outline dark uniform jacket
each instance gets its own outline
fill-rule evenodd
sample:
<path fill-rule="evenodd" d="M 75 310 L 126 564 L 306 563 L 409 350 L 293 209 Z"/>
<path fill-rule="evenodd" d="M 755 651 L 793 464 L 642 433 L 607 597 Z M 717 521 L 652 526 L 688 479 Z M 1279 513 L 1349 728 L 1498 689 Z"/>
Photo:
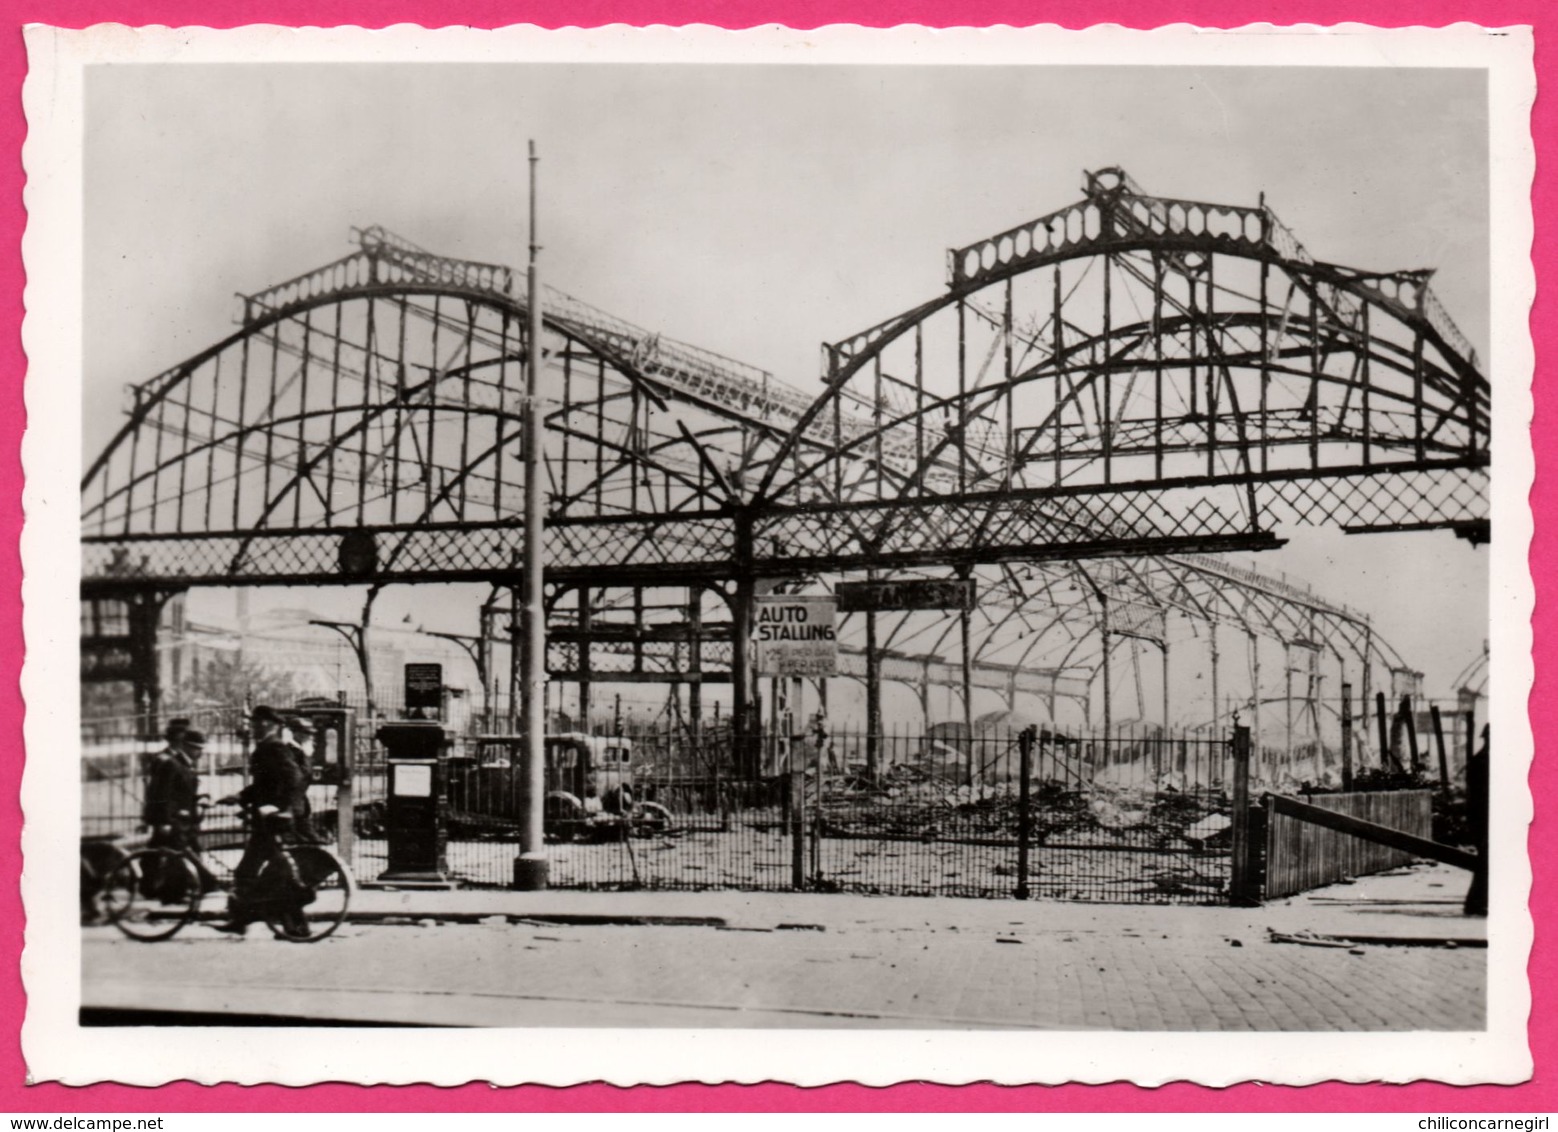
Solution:
<path fill-rule="evenodd" d="M 167 759 L 182 755 L 182 749 L 178 744 L 170 743 L 167 747 L 155 752 L 141 753 L 139 765 L 144 785 L 142 819 L 145 824 L 153 824 L 146 812 L 152 796 L 152 784 L 158 765 Z"/>
<path fill-rule="evenodd" d="M 197 815 L 197 799 L 199 791 L 199 775 L 193 763 L 184 753 L 164 752 L 157 757 L 151 767 L 142 815 L 144 823 L 152 827 L 194 823 Z"/>
<path fill-rule="evenodd" d="M 244 804 L 255 807 L 274 806 L 281 812 L 292 816 L 295 822 L 301 823 L 307 812 L 306 788 L 308 784 L 290 745 L 275 737 L 261 741 L 256 747 L 250 760 L 251 782 L 237 795 Z"/>

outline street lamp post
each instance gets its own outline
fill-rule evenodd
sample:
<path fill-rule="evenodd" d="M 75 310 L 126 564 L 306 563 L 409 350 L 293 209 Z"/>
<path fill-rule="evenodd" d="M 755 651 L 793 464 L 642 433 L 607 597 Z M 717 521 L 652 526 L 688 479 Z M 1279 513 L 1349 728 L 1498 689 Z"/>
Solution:
<path fill-rule="evenodd" d="M 539 406 L 543 326 L 538 266 L 537 202 L 536 193 L 538 158 L 533 140 L 528 148 L 530 165 L 528 297 L 528 327 L 523 408 L 524 507 L 521 618 L 521 665 L 520 852 L 514 863 L 514 888 L 528 890 L 546 888 L 549 863 L 544 852 L 543 811 L 544 777 L 544 697 L 545 629 L 542 578 L 543 565 L 542 416 Z"/>
<path fill-rule="evenodd" d="M 340 634 L 352 649 L 364 682 L 366 715 L 371 720 L 376 714 L 372 680 L 371 653 L 368 631 L 372 607 L 380 591 L 380 586 L 372 586 L 364 603 L 361 619 L 356 622 L 350 622 L 322 619 L 311 619 L 309 624 L 330 629 Z"/>

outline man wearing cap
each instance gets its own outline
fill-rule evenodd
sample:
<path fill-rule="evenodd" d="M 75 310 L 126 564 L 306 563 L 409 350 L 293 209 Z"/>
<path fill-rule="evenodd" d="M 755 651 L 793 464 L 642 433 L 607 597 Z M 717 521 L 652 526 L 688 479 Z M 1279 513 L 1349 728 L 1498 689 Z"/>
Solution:
<path fill-rule="evenodd" d="M 303 787 L 295 817 L 296 832 L 300 840 L 317 842 L 319 838 L 313 824 L 311 803 L 307 795 L 307 787 L 312 783 L 314 775 L 313 760 L 311 752 L 315 739 L 315 728 L 311 720 L 303 715 L 285 717 L 282 737 L 291 749 L 303 779 Z"/>
<path fill-rule="evenodd" d="M 153 754 L 142 756 L 141 771 L 144 783 L 142 823 L 149 828 L 156 824 L 148 814 L 152 791 L 152 782 L 157 772 L 158 765 L 165 760 L 178 757 L 182 753 L 181 739 L 190 726 L 190 720 L 186 718 L 174 718 L 169 721 L 164 731 L 165 748 Z"/>
<path fill-rule="evenodd" d="M 159 755 L 151 767 L 142 817 L 151 830 L 150 845 L 181 850 L 198 848 L 198 761 L 205 748 L 205 736 L 197 730 L 184 729 L 180 739 Z"/>
<path fill-rule="evenodd" d="M 248 839 L 241 859 L 234 871 L 229 921 L 220 928 L 240 935 L 258 917 L 249 905 L 248 896 L 261 869 L 274 855 L 279 831 L 296 823 L 306 801 L 306 779 L 299 766 L 292 747 L 282 736 L 283 720 L 271 707 L 261 705 L 254 708 L 250 716 L 255 746 L 250 758 L 250 784 L 228 800 L 239 802 L 249 809 L 251 816 Z"/>
<path fill-rule="evenodd" d="M 205 746 L 205 736 L 197 730 L 185 728 L 178 741 L 171 743 L 168 750 L 159 754 L 150 771 L 143 810 L 143 819 L 150 830 L 147 846 L 197 854 L 198 861 L 199 843 L 199 762 Z M 175 898 L 183 894 L 176 889 L 165 890 L 165 894 Z M 201 870 L 208 882 L 212 878 L 202 865 Z M 152 878 L 153 885 L 158 885 L 161 878 Z"/>

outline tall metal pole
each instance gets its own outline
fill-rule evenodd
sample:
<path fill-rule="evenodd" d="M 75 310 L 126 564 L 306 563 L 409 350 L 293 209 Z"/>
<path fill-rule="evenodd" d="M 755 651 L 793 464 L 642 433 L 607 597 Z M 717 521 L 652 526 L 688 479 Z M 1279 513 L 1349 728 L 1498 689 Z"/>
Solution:
<path fill-rule="evenodd" d="M 1212 735 L 1216 736 L 1216 725 L 1221 708 L 1219 680 L 1219 656 L 1217 631 L 1218 623 L 1214 621 L 1210 625 L 1209 639 L 1210 649 L 1210 667 L 1212 710 L 1210 719 L 1213 726 Z"/>
<path fill-rule="evenodd" d="M 1229 892 L 1230 902 L 1237 906 L 1246 906 L 1259 899 L 1251 867 L 1249 807 L 1250 769 L 1250 730 L 1242 726 L 1234 726 L 1233 731 L 1232 751 L 1234 766 L 1234 778 L 1231 803 L 1231 827 L 1232 843 Z"/>
<path fill-rule="evenodd" d="M 578 695 L 578 722 L 577 729 L 587 734 L 594 734 L 592 723 L 592 649 L 593 609 L 591 588 L 587 585 L 578 587 L 577 596 L 577 626 L 580 637 L 577 647 Z"/>
<path fill-rule="evenodd" d="M 1018 900 L 1029 899 L 1030 889 L 1028 884 L 1029 864 L 1029 848 L 1032 832 L 1030 805 L 1030 780 L 1032 776 L 1032 755 L 1037 736 L 1037 725 L 1030 725 L 1019 733 L 1018 738 L 1020 760 L 1019 801 L 1019 826 L 1017 880 L 1014 895 Z"/>
<path fill-rule="evenodd" d="M 364 682 L 365 694 L 365 713 L 370 729 L 377 712 L 373 689 L 373 679 L 369 630 L 372 608 L 382 587 L 375 585 L 370 588 L 366 596 L 360 622 L 345 622 L 315 619 L 310 624 L 333 629 L 345 639 L 352 649 Z"/>
<path fill-rule="evenodd" d="M 966 606 L 960 610 L 961 652 L 961 686 L 963 701 L 963 718 L 967 744 L 964 777 L 965 785 L 972 786 L 975 778 L 975 741 L 973 720 L 972 689 L 971 612 Z"/>
<path fill-rule="evenodd" d="M 514 888 L 530 890 L 546 888 L 548 875 L 543 828 L 545 693 L 545 631 L 542 578 L 543 570 L 542 417 L 538 404 L 543 357 L 541 296 L 538 273 L 537 196 L 537 158 L 534 140 L 529 143 L 529 191 L 528 330 L 525 393 L 522 410 L 525 488 L 521 622 L 521 794 L 520 855 L 515 859 Z"/>
<path fill-rule="evenodd" d="M 490 733 L 497 730 L 496 700 L 497 696 L 495 645 L 494 640 L 496 609 L 500 591 L 495 586 L 488 599 L 480 608 L 479 648 L 483 704 L 482 721 L 484 730 Z"/>
<path fill-rule="evenodd" d="M 1155 746 L 1154 769 L 1155 781 L 1162 777 L 1165 761 L 1165 755 L 1168 755 L 1170 708 L 1170 649 L 1167 620 L 1165 615 L 1163 638 L 1161 642 L 1162 660 L 1162 723 L 1159 737 Z M 1172 768 L 1171 754 L 1167 764 Z"/>
<path fill-rule="evenodd" d="M 1103 735 L 1105 746 L 1104 751 L 1106 762 L 1110 748 L 1109 744 L 1112 737 L 1112 691 L 1110 663 L 1111 628 L 1107 596 L 1099 591 L 1098 596 L 1101 609 L 1100 628 L 1102 651 Z"/>
<path fill-rule="evenodd" d="M 760 774 L 760 721 L 757 705 L 757 693 L 751 655 L 752 640 L 751 629 L 754 589 L 752 575 L 742 572 L 737 575 L 735 589 L 730 602 L 732 617 L 732 715 L 731 724 L 732 746 L 731 756 L 732 768 L 738 777 L 748 781 L 755 780 Z M 741 543 L 738 536 L 738 556 Z"/>
<path fill-rule="evenodd" d="M 1352 715 L 1352 685 L 1348 682 L 1344 671 L 1342 675 L 1340 712 L 1341 718 L 1341 766 L 1342 788 L 1345 793 L 1351 791 L 1353 786 Z"/>
<path fill-rule="evenodd" d="M 1162 660 L 1162 721 L 1161 738 L 1166 741 L 1169 733 L 1170 709 L 1170 646 L 1167 636 L 1167 626 L 1165 621 L 1164 637 L 1161 642 Z"/>
<path fill-rule="evenodd" d="M 1250 649 L 1252 676 L 1251 735 L 1252 740 L 1250 770 L 1256 781 L 1260 781 L 1263 774 L 1263 750 L 1261 719 L 1261 679 L 1259 638 L 1253 631 L 1249 631 L 1248 636 Z"/>
<path fill-rule="evenodd" d="M 1369 732 L 1369 710 L 1373 702 L 1371 680 L 1372 626 L 1366 624 L 1364 649 L 1361 659 L 1362 676 L 1361 681 L 1360 724 L 1363 739 L 1367 740 Z M 1382 767 L 1385 765 L 1385 753 L 1382 748 L 1378 755 L 1377 764 Z M 1360 765 L 1364 760 L 1364 745 L 1360 745 Z"/>
<path fill-rule="evenodd" d="M 867 610 L 864 614 L 866 638 L 866 748 L 867 778 L 874 782 L 880 772 L 882 737 L 881 686 L 881 655 L 877 633 L 876 612 Z M 928 735 L 928 717 L 925 721 Z"/>
<path fill-rule="evenodd" d="M 688 735 L 693 747 L 695 758 L 701 760 L 704 754 L 702 739 L 702 666 L 703 644 L 702 591 L 697 586 L 690 586 L 688 592 L 687 618 L 689 635 L 688 656 L 689 697 L 688 704 Z"/>
<path fill-rule="evenodd" d="M 522 648 L 521 601 L 522 586 L 511 586 L 509 590 L 509 649 L 507 729 L 510 734 L 518 734 L 522 699 L 521 692 L 521 668 L 519 659 Z"/>
<path fill-rule="evenodd" d="M 1292 688 L 1293 667 L 1291 661 L 1291 644 L 1284 640 L 1284 667 L 1285 689 L 1284 694 L 1286 739 L 1286 769 L 1291 772 L 1294 752 L 1293 733 Z"/>
<path fill-rule="evenodd" d="M 739 509 L 734 517 L 733 532 L 735 567 L 734 590 L 729 599 L 732 621 L 732 647 L 731 666 L 732 688 L 731 749 L 732 768 L 738 777 L 752 782 L 761 775 L 761 714 L 752 653 L 752 622 L 755 593 L 754 545 L 751 514 Z M 726 816 L 722 801 L 722 826 Z"/>

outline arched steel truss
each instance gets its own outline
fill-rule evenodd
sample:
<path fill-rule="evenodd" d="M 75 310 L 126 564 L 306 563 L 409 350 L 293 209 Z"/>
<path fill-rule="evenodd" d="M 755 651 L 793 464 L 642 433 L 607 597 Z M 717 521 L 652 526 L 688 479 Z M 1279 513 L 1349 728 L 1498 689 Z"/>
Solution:
<path fill-rule="evenodd" d="M 1117 169 L 1090 174 L 1082 202 L 952 254 L 947 293 L 830 348 L 824 390 L 815 399 L 734 361 L 657 336 L 551 290 L 543 300 L 549 579 L 585 582 L 602 570 L 647 582 L 1081 557 L 1272 546 L 1278 524 L 1305 521 L 1362 530 L 1452 527 L 1475 539 L 1487 535 L 1488 385 L 1474 352 L 1432 295 L 1426 270 L 1375 274 L 1315 261 L 1268 210 L 1150 198 Z M 373 228 L 349 257 L 244 300 L 240 327 L 222 342 L 134 389 L 128 420 L 83 479 L 84 578 L 89 586 L 489 579 L 513 569 L 519 544 L 519 414 L 527 297 L 509 268 L 437 257 Z"/>
<path fill-rule="evenodd" d="M 110 582 L 132 573 L 180 582 L 395 581 L 485 577 L 512 568 L 519 545 L 521 375 L 528 356 L 525 309 L 508 268 L 442 260 L 373 229 L 359 234 L 360 252 L 245 301 L 240 329 L 223 341 L 135 390 L 129 420 L 88 472 L 84 485 L 85 577 Z M 737 486 L 747 454 L 775 446 L 789 418 L 760 399 L 766 375 L 737 363 L 656 337 L 552 291 L 546 297 L 548 553 L 560 574 L 615 566 L 653 574 L 716 561 L 732 553 L 728 514 L 743 503 Z"/>
<path fill-rule="evenodd" d="M 951 254 L 947 293 L 828 348 L 827 387 L 760 484 L 757 536 L 801 560 L 849 554 L 886 563 L 962 557 L 988 561 L 1032 546 L 1208 543 L 1266 536 L 1281 523 L 1312 523 L 1358 532 L 1451 526 L 1474 538 L 1486 537 L 1489 388 L 1475 353 L 1432 294 L 1429 271 L 1369 273 L 1316 261 L 1266 207 L 1243 208 L 1148 197 L 1118 168 L 1088 175 L 1084 201 Z M 829 451 L 811 458 L 800 440 L 818 425 L 832 428 Z"/>
<path fill-rule="evenodd" d="M 1223 696 L 1216 694 L 1216 675 L 1194 705 L 1178 696 L 1169 721 L 1178 727 L 1211 724 L 1228 706 L 1249 711 L 1255 699 L 1276 700 L 1279 665 L 1271 662 L 1264 685 L 1249 669 L 1247 648 L 1308 650 L 1355 681 L 1357 693 L 1389 687 L 1389 673 L 1407 665 L 1364 615 L 1304 588 L 1214 556 L 1180 555 L 993 565 L 973 571 L 981 599 L 969 617 L 970 685 L 1016 708 L 1019 697 L 1046 704 L 1050 718 L 1096 716 L 1103 667 L 1127 639 L 1182 651 L 1194 641 L 1215 656 L 1222 649 Z M 841 673 L 869 681 L 868 637 L 879 651 L 880 679 L 925 688 L 961 686 L 961 621 L 955 613 L 896 612 L 874 614 L 876 624 L 867 631 L 865 614 L 848 614 L 840 627 Z M 827 591 L 831 579 L 815 578 L 804 586 L 809 591 Z"/>
<path fill-rule="evenodd" d="M 1447 528 L 1486 539 L 1489 389 L 1475 353 L 1432 294 L 1427 270 L 1376 274 L 1316 261 L 1269 210 L 1150 198 L 1118 168 L 1087 175 L 1083 201 L 951 254 L 947 292 L 828 349 L 823 387 L 816 397 L 731 359 L 651 333 L 550 288 L 542 297 L 547 580 L 555 596 L 682 585 L 711 599 L 687 600 L 682 628 L 613 627 L 555 602 L 550 667 L 559 676 L 610 681 L 627 654 L 643 680 L 696 659 L 695 678 L 747 686 L 733 615 L 763 578 L 796 585 L 875 569 L 974 575 L 984 596 L 969 620 L 971 686 L 1085 702 L 1121 638 L 1168 643 L 1171 620 L 1217 640 L 1218 625 L 1357 666 L 1407 670 L 1357 614 L 1197 552 L 1277 546 L 1279 525 L 1312 522 L 1357 531 Z M 374 227 L 346 258 L 244 299 L 236 331 L 133 391 L 127 421 L 83 477 L 83 595 L 146 597 L 191 585 L 515 581 L 523 533 L 520 434 L 529 296 L 510 268 L 436 256 Z M 871 679 L 957 685 L 957 617 L 878 613 L 867 645 L 856 616 L 845 622 L 843 672 Z"/>
<path fill-rule="evenodd" d="M 1104 641 L 1129 637 L 1162 646 L 1172 639 L 1226 630 L 1229 655 L 1248 638 L 1319 650 L 1360 676 L 1367 666 L 1381 675 L 1406 663 L 1362 613 L 1330 601 L 1312 590 L 1212 556 L 1185 555 L 996 565 L 974 571 L 980 599 L 970 618 L 973 686 L 1009 698 L 1020 693 L 1048 699 L 1088 700 L 1103 663 Z M 703 593 L 589 586 L 555 590 L 548 603 L 552 648 L 549 670 L 566 681 L 582 673 L 579 646 L 587 638 L 596 645 L 589 673 L 594 680 L 665 683 L 696 670 L 698 681 L 722 683 L 729 681 L 732 616 L 726 587 L 716 586 Z M 875 638 L 887 680 L 922 686 L 955 686 L 961 684 L 958 616 L 931 612 L 876 613 Z M 840 622 L 841 674 L 865 677 L 865 614 L 845 614 Z M 828 592 L 834 579 L 814 577 L 791 585 L 802 592 Z M 696 664 L 687 648 L 695 636 L 699 643 Z"/>

